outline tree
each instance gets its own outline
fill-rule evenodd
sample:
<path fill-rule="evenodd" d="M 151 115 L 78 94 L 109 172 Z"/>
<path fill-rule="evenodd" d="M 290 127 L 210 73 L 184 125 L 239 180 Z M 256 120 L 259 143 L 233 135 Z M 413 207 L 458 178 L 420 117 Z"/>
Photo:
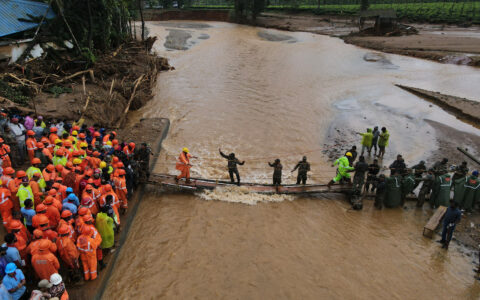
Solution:
<path fill-rule="evenodd" d="M 361 0 L 361 10 L 363 11 L 368 9 L 369 7 L 369 1 L 367 0 Z"/>

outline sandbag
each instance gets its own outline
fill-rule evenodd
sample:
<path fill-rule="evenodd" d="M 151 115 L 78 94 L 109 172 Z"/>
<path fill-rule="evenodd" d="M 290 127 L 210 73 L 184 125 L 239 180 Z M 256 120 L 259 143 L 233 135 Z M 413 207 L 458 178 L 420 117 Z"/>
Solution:
<path fill-rule="evenodd" d="M 384 206 L 388 208 L 392 208 L 400 206 L 402 201 L 401 199 L 402 195 L 401 184 L 402 180 L 402 176 L 393 176 L 386 178 L 386 195 L 384 199 Z"/>
<path fill-rule="evenodd" d="M 451 183 L 452 185 L 451 179 L 451 175 L 447 173 L 436 178 L 435 181 L 432 194 L 430 201 L 433 207 L 446 206 L 447 208 L 450 204 L 450 197 Z"/>

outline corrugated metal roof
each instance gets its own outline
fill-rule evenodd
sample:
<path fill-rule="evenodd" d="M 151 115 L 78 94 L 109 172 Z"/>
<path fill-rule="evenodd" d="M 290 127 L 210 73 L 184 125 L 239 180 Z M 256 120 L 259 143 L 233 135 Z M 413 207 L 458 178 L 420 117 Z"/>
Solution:
<path fill-rule="evenodd" d="M 29 20 L 29 15 L 40 17 L 44 16 L 49 4 L 24 0 L 0 0 L 0 37 L 1 37 L 24 31 L 38 26 L 38 24 L 29 22 L 24 22 L 17 20 L 21 18 Z M 47 18 L 54 18 L 55 14 L 51 8 L 47 14 Z"/>

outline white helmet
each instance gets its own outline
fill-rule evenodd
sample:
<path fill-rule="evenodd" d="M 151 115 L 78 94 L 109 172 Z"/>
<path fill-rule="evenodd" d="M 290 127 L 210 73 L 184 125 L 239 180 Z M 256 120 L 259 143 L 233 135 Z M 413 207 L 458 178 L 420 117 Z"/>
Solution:
<path fill-rule="evenodd" d="M 55 273 L 51 275 L 50 279 L 50 283 L 54 285 L 58 285 L 59 284 L 62 282 L 62 278 L 60 274 L 56 273 Z"/>

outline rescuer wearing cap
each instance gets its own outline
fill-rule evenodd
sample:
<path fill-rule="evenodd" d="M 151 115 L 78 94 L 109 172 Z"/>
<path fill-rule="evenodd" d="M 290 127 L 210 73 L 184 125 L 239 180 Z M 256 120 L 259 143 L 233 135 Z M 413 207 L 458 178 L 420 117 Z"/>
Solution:
<path fill-rule="evenodd" d="M 35 138 L 35 132 L 32 130 L 28 130 L 27 133 L 27 137 L 26 144 L 27 152 L 29 157 L 29 161 L 32 161 L 34 157 L 35 151 L 36 149 L 37 151 L 37 142 Z"/>
<path fill-rule="evenodd" d="M 227 157 L 219 148 L 219 151 L 220 155 L 228 161 L 227 167 L 228 165 L 229 176 L 232 184 L 233 183 L 235 182 L 234 177 L 235 174 L 237 181 L 237 185 L 240 185 L 240 176 L 238 170 L 237 165 L 244 165 L 245 161 L 241 162 L 236 158 L 234 153 L 230 153 Z"/>

